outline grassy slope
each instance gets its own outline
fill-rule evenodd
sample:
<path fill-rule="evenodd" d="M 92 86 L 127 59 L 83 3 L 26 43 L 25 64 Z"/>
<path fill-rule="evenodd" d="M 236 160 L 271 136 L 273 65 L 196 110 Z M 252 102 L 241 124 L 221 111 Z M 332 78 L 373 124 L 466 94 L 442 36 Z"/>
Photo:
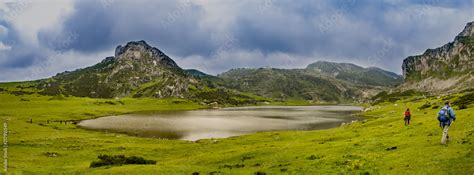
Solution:
<path fill-rule="evenodd" d="M 79 129 L 71 124 L 47 124 L 45 120 L 59 120 L 82 119 L 115 114 L 146 110 L 176 110 L 195 109 L 203 107 L 193 103 L 179 100 L 129 99 L 122 99 L 124 106 L 113 100 L 107 100 L 83 98 L 68 98 L 61 100 L 48 100 L 52 97 L 31 95 L 15 96 L 0 92 L 0 118 L 10 118 L 8 126 L 10 131 L 8 152 L 9 172 L 16 174 L 77 173 L 94 173 L 98 174 L 119 173 L 152 174 L 160 173 L 175 174 L 198 172 L 205 174 L 212 172 L 247 174 L 262 172 L 273 174 L 282 172 L 311 174 L 320 173 L 359 173 L 363 172 L 389 174 L 419 173 L 426 174 L 474 174 L 474 155 L 472 150 L 474 139 L 474 106 L 461 110 L 457 110 L 458 120 L 450 130 L 450 134 L 453 140 L 446 146 L 439 144 L 441 131 L 435 118 L 436 109 L 417 110 L 416 108 L 428 102 L 440 104 L 442 99 L 430 98 L 412 102 L 404 101 L 381 104 L 365 114 L 368 120 L 333 129 L 317 131 L 295 131 L 267 132 L 225 139 L 203 140 L 196 142 L 142 138 L 137 138 L 119 134 L 90 131 Z M 157 165 L 128 165 L 117 167 L 89 168 L 90 163 L 100 154 L 119 154 L 140 156 L 158 161 Z M 403 126 L 402 113 L 407 105 L 413 109 L 412 125 L 407 127 Z M 387 151 L 386 149 L 394 146 L 398 149 Z M 114 101 L 116 105 L 107 104 L 106 101 Z M 33 124 L 28 123 L 29 118 L 33 118 Z"/>

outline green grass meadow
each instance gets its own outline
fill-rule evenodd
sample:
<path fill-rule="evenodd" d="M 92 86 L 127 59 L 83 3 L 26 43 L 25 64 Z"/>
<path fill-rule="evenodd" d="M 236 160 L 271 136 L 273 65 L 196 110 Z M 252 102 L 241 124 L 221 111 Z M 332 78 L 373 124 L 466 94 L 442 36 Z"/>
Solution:
<path fill-rule="evenodd" d="M 150 99 L 146 98 L 98 99 L 58 96 L 54 97 L 35 94 L 13 95 L 5 91 L 0 93 L 0 118 L 7 122 L 8 130 L 8 174 L 191 174 L 195 172 L 202 174 L 255 174 L 259 172 L 269 174 L 474 174 L 474 115 L 474 106 L 471 104 L 462 110 L 454 108 L 458 118 L 450 129 L 451 141 L 446 145 L 440 145 L 441 133 L 436 116 L 439 107 L 446 98 L 454 100 L 463 94 L 458 94 L 441 98 L 435 97 L 413 98 L 379 104 L 375 106 L 367 106 L 369 111 L 362 113 L 365 120 L 327 130 L 307 131 L 289 131 L 265 132 L 223 139 L 207 139 L 194 142 L 189 141 L 142 138 L 119 134 L 85 130 L 76 127 L 71 121 L 142 111 L 187 110 L 207 108 L 194 102 L 177 99 Z M 91 161 L 97 160 L 99 154 L 137 156 L 157 161 L 156 165 L 130 165 L 90 168 Z M 408 127 L 403 125 L 403 112 L 408 107 L 412 110 L 412 124 Z M 61 121 L 70 121 L 65 124 Z"/>

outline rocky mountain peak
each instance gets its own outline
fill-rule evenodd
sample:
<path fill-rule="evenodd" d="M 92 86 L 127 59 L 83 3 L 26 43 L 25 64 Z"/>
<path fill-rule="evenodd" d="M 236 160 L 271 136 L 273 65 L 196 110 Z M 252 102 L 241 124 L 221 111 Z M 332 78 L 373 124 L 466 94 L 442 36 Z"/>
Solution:
<path fill-rule="evenodd" d="M 460 37 L 474 36 L 474 21 L 472 22 L 467 23 L 464 29 L 458 36 L 458 37 L 462 36 Z"/>
<path fill-rule="evenodd" d="M 133 59 L 137 60 L 144 59 L 148 59 L 146 58 L 152 59 L 155 64 L 159 63 L 166 66 L 171 67 L 178 67 L 178 65 L 169 57 L 161 51 L 158 49 L 147 44 L 146 41 L 142 40 L 140 41 L 133 41 L 129 42 L 124 46 L 120 45 L 116 47 L 115 54 L 115 58 L 120 59 Z"/>
<path fill-rule="evenodd" d="M 158 49 L 149 45 L 144 41 L 132 41 L 123 46 L 121 45 L 116 48 L 115 56 L 107 57 L 99 63 L 92 66 L 68 72 L 58 74 L 50 79 L 45 80 L 44 91 L 51 91 L 50 95 L 56 95 L 60 93 L 76 96 L 85 97 L 109 98 L 130 96 L 139 97 L 145 96 L 148 97 L 182 97 L 189 95 L 188 90 L 188 85 L 193 84 L 199 84 L 199 82 L 192 77 L 187 75 L 173 60 Z M 55 82 L 52 86 L 50 82 Z M 146 83 L 146 87 L 142 88 Z"/>

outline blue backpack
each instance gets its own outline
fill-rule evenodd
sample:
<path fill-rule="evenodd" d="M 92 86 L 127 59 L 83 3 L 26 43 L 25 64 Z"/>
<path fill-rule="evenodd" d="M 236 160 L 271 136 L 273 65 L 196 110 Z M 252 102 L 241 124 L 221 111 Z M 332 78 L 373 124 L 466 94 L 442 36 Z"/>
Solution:
<path fill-rule="evenodd" d="M 449 117 L 448 110 L 450 110 L 446 107 L 443 107 L 438 113 L 438 120 L 441 122 L 446 122 L 450 120 L 450 115 Z"/>

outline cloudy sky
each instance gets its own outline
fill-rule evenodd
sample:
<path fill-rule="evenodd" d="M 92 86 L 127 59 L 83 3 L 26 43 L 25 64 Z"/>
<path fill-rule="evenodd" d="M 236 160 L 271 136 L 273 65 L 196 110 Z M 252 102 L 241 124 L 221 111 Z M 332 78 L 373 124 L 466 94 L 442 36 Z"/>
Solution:
<path fill-rule="evenodd" d="M 170 56 L 183 68 L 195 68 L 211 74 L 218 74 L 231 68 L 242 67 L 259 67 L 304 68 L 307 64 L 320 60 L 339 62 L 349 62 L 364 66 L 377 66 L 397 73 L 401 72 L 401 62 L 405 57 L 423 53 L 426 49 L 440 46 L 451 41 L 464 27 L 466 23 L 474 20 L 473 0 L 277 0 L 76 0 L 0 0 L 0 81 L 17 81 L 44 78 L 66 70 L 72 70 L 92 65 L 113 54 L 116 46 L 134 40 L 146 40 L 149 44 L 158 48 Z"/>

